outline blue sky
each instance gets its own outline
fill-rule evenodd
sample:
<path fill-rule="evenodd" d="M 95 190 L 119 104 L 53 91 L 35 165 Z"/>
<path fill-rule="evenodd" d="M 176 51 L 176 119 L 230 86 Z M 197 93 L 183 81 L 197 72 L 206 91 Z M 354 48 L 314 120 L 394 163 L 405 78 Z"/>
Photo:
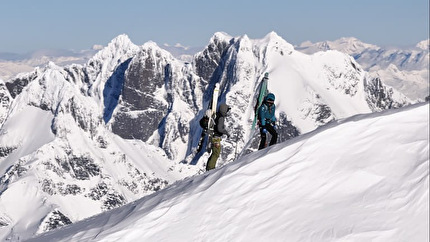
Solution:
<path fill-rule="evenodd" d="M 71 1 L 53 0 L 0 0 L 0 52 L 24 53 L 41 49 L 59 49 L 78 50 L 89 49 L 96 44 L 105 45 L 120 34 L 126 33 L 134 43 L 140 45 L 150 40 L 154 41 L 159 45 L 180 43 L 185 46 L 197 47 L 206 45 L 213 34 L 219 30 L 234 36 L 248 35 L 252 39 L 258 39 L 273 31 L 290 43 L 296 45 L 308 40 L 314 42 L 338 39 L 342 37 L 355 37 L 364 42 L 381 46 L 403 46 L 414 45 L 420 41 L 429 38 L 429 0 L 325 0 L 266 0 L 262 1 L 246 0 L 149 0 L 124 0 L 120 1 L 102 0 L 75 0 Z"/>

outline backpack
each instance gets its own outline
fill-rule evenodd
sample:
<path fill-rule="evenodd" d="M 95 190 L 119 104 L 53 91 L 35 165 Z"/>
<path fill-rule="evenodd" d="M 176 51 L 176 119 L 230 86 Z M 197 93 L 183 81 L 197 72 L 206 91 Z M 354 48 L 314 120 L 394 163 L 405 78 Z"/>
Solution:
<path fill-rule="evenodd" d="M 204 129 L 202 130 L 207 130 L 209 127 L 209 117 L 206 115 L 204 115 L 200 120 L 199 122 L 201 127 Z"/>

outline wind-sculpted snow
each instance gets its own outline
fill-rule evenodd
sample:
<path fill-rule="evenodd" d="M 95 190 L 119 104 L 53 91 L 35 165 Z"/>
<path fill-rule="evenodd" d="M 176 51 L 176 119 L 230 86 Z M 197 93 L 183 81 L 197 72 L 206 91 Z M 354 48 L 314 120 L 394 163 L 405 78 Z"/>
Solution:
<path fill-rule="evenodd" d="M 29 240 L 33 242 L 40 241 L 219 241 L 404 241 L 426 242 L 429 237 L 429 138 L 428 133 L 429 103 L 376 114 L 358 115 L 318 129 L 312 132 L 275 146 L 246 156 L 221 168 L 178 182 L 163 190 L 122 207 Z"/>

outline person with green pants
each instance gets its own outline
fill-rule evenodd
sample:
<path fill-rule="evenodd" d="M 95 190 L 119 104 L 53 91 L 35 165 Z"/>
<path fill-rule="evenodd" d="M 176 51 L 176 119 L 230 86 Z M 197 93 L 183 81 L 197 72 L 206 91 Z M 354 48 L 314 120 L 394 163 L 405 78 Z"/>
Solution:
<path fill-rule="evenodd" d="M 221 144 L 222 136 L 225 134 L 229 138 L 229 134 L 225 127 L 225 116 L 226 118 L 230 109 L 230 108 L 227 104 L 223 103 L 219 105 L 219 111 L 217 112 L 215 120 L 214 133 L 210 141 L 212 145 L 211 148 L 212 148 L 212 152 L 207 162 L 206 169 L 206 171 L 208 171 L 215 168 L 218 157 L 219 158 L 221 151 Z"/>

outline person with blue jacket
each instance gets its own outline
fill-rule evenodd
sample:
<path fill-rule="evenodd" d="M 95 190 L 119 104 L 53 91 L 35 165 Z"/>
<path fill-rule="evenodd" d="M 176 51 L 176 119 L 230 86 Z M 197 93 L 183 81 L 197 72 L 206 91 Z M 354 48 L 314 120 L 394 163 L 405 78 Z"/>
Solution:
<path fill-rule="evenodd" d="M 270 132 L 271 138 L 269 145 L 272 145 L 277 143 L 278 134 L 276 130 L 276 122 L 275 111 L 276 107 L 274 103 L 275 99 L 275 95 L 272 93 L 268 93 L 264 99 L 263 104 L 259 107 L 258 112 L 258 118 L 259 122 L 261 139 L 259 147 L 259 150 L 264 148 L 267 146 L 266 141 L 267 137 L 267 132 Z"/>

